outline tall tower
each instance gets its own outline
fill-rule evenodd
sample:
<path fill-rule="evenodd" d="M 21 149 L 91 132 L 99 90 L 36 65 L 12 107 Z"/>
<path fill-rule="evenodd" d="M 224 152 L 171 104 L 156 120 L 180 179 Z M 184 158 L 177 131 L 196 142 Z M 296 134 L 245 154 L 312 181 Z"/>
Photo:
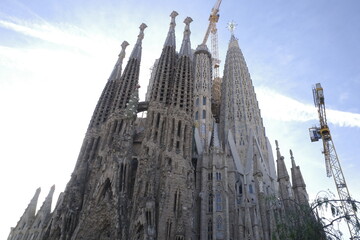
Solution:
<path fill-rule="evenodd" d="M 235 224 L 228 224 L 228 231 L 233 233 L 232 237 L 241 239 L 248 236 L 252 239 L 270 239 L 271 223 L 265 219 L 271 219 L 271 214 L 266 205 L 266 196 L 274 194 L 276 187 L 276 175 L 272 157 L 272 153 L 265 135 L 265 129 L 263 126 L 259 108 L 251 78 L 237 40 L 232 32 L 225 62 L 224 73 L 221 91 L 220 137 L 224 151 L 227 157 L 227 162 L 229 169 L 227 175 L 227 180 L 229 189 L 235 189 L 234 194 L 229 196 L 229 221 Z"/>
<path fill-rule="evenodd" d="M 119 58 L 99 100 L 88 129 L 73 173 L 63 195 L 62 200 L 57 206 L 52 217 L 51 223 L 44 235 L 44 239 L 77 239 L 81 238 L 88 239 L 126 239 L 126 234 L 124 228 L 127 217 L 127 205 L 129 196 L 128 181 L 131 168 L 132 144 L 134 116 L 137 112 L 130 108 L 131 99 L 136 101 L 138 92 L 135 88 L 138 82 L 139 69 L 141 57 L 141 43 L 146 25 L 142 23 L 138 38 L 123 74 L 120 78 L 122 60 L 125 54 L 124 50 L 128 44 L 124 41 Z"/>
<path fill-rule="evenodd" d="M 133 239 L 141 238 L 158 239 L 183 239 L 190 237 L 192 233 L 189 220 L 192 216 L 191 209 L 192 205 L 191 198 L 193 172 L 191 162 L 192 130 L 192 110 L 193 73 L 190 40 L 190 24 L 192 19 L 188 17 L 184 20 L 185 25 L 184 36 L 178 56 L 175 50 L 175 32 L 174 34 L 176 12 L 172 12 L 170 27 L 156 70 L 148 112 L 146 136 L 142 144 L 142 150 L 135 189 L 138 189 L 134 196 L 134 206 L 131 220 L 132 224 L 130 229 Z"/>
<path fill-rule="evenodd" d="M 206 45 L 199 45 L 196 50 L 194 56 L 195 71 L 194 94 L 194 109 L 195 131 L 195 140 L 198 141 L 197 146 L 197 150 L 201 153 L 204 151 L 208 152 L 209 148 L 211 133 L 212 131 L 213 117 L 211 109 L 211 102 L 212 96 L 211 92 L 212 86 L 211 59 L 211 55 Z"/>

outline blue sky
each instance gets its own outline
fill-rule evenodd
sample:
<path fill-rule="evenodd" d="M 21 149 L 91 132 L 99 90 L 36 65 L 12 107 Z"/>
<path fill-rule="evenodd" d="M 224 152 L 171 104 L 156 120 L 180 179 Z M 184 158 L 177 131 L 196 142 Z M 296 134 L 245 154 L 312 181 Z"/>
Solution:
<path fill-rule="evenodd" d="M 31 1 L 1 0 L 0 5 L 0 139 L 1 152 L 0 185 L 2 193 L 0 208 L 0 239 L 6 239 L 11 226 L 15 225 L 38 186 L 43 188 L 39 201 L 40 206 L 52 184 L 56 184 L 56 196 L 63 191 L 73 169 L 89 121 L 99 96 L 116 61 L 122 41 L 127 40 L 130 44 L 127 49 L 128 57 L 136 40 L 139 25 L 143 22 L 148 25 L 143 42 L 143 56 L 141 66 L 141 95 L 145 94 L 152 64 L 159 56 L 167 32 L 171 10 L 178 11 L 176 32 L 178 49 L 181 42 L 184 25 L 182 21 L 188 16 L 193 18 L 191 39 L 193 49 L 201 42 L 207 27 L 209 13 L 215 2 L 202 0 L 104 1 L 35 0 Z M 335 193 L 333 180 L 326 177 L 321 143 L 311 143 L 308 136 L 308 128 L 318 123 L 316 110 L 313 104 L 311 88 L 314 83 L 321 82 L 324 88 L 330 126 L 335 144 L 350 191 L 355 199 L 360 199 L 359 179 L 360 159 L 358 152 L 360 128 L 360 14 L 360 2 L 356 0 L 301 0 L 269 0 L 235 1 L 223 0 L 220 9 L 220 19 L 218 24 L 220 57 L 223 64 L 230 35 L 226 28 L 227 22 L 234 20 L 238 25 L 235 34 L 238 39 L 252 77 L 268 136 L 273 146 L 276 138 L 279 142 L 281 151 L 289 169 L 290 165 L 289 148 L 293 150 L 296 162 L 301 167 L 311 200 L 321 190 L 329 189 Z"/>

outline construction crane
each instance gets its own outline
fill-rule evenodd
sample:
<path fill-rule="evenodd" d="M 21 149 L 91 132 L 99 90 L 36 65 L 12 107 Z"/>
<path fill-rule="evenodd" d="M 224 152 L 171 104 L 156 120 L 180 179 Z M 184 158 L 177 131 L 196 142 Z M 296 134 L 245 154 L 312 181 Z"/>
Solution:
<path fill-rule="evenodd" d="M 342 205 L 346 220 L 352 240 L 360 239 L 359 229 L 360 225 L 359 223 L 359 219 L 356 214 L 356 209 L 353 202 L 352 202 L 342 169 L 341 168 L 340 162 L 336 152 L 334 143 L 333 142 L 327 122 L 326 115 L 324 92 L 319 82 L 313 88 L 314 103 L 317 108 L 320 122 L 320 127 L 313 127 L 309 129 L 310 137 L 312 142 L 322 139 L 323 145 L 323 153 L 325 157 L 325 161 L 327 176 L 329 177 L 333 176 L 335 183 L 336 188 Z"/>
<path fill-rule="evenodd" d="M 219 67 L 220 63 L 218 49 L 218 38 L 217 29 L 216 25 L 219 19 L 219 8 L 222 1 L 223 0 L 217 0 L 217 1 L 211 11 L 211 13 L 209 19 L 209 24 L 203 40 L 202 45 L 206 45 L 209 36 L 211 33 L 211 47 L 213 74 L 213 79 L 219 78 Z"/>

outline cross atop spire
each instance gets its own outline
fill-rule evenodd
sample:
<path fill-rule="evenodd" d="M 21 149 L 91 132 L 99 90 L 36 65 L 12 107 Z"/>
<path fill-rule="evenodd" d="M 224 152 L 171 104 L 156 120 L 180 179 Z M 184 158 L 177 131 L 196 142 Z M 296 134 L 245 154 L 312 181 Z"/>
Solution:
<path fill-rule="evenodd" d="M 233 35 L 236 28 L 238 24 L 237 24 L 233 21 L 232 21 L 228 23 L 227 27 L 228 29 L 231 33 Z"/>

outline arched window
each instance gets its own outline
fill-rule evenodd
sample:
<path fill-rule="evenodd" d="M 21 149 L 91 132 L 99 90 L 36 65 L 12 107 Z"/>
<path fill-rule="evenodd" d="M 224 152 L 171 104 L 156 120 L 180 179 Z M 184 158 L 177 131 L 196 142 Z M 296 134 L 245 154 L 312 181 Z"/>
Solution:
<path fill-rule="evenodd" d="M 198 120 L 199 119 L 199 115 L 198 111 L 196 111 L 195 116 L 195 120 Z"/>
<path fill-rule="evenodd" d="M 240 195 L 241 194 L 243 193 L 242 184 L 240 183 L 238 187 L 238 191 Z"/>
<path fill-rule="evenodd" d="M 223 222 L 221 216 L 218 216 L 216 220 L 216 225 L 217 231 L 223 231 Z"/>
<path fill-rule="evenodd" d="M 196 102 L 195 105 L 198 106 L 199 104 L 199 98 L 196 98 Z"/>
<path fill-rule="evenodd" d="M 203 110 L 202 113 L 202 118 L 205 119 L 206 117 L 206 110 Z"/>
<path fill-rule="evenodd" d="M 220 172 L 216 172 L 216 180 L 221 180 L 221 173 Z"/>
<path fill-rule="evenodd" d="M 213 212 L 213 194 L 209 193 L 208 198 L 208 212 L 211 212 L 209 213 Z"/>
<path fill-rule="evenodd" d="M 213 224 L 211 219 L 209 219 L 208 224 L 208 240 L 212 240 L 213 238 Z"/>
<path fill-rule="evenodd" d="M 250 183 L 249 188 L 249 193 L 252 194 L 253 194 L 253 187 Z"/>
<path fill-rule="evenodd" d="M 203 100 L 203 105 L 206 105 L 206 97 L 204 95 Z"/>
<path fill-rule="evenodd" d="M 216 195 L 216 211 L 222 211 L 222 197 L 220 192 L 217 192 Z"/>

